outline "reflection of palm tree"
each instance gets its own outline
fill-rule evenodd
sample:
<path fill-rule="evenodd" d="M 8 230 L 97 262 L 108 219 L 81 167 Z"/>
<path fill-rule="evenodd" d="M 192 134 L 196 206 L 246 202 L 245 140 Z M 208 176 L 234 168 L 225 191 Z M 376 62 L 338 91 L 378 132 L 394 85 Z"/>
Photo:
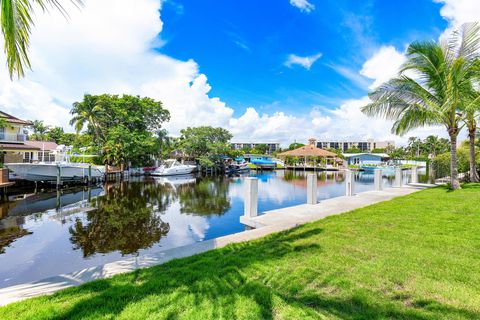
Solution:
<path fill-rule="evenodd" d="M 157 203 L 159 208 L 166 208 L 166 197 L 159 200 L 158 195 L 163 190 L 146 187 L 141 183 L 132 183 L 128 184 L 124 183 L 110 188 L 106 195 L 96 199 L 97 209 L 87 213 L 88 223 L 84 224 L 81 219 L 77 219 L 74 225 L 70 228 L 71 240 L 77 250 L 81 248 L 85 257 L 98 253 L 106 253 L 114 251 L 119 251 L 123 254 L 137 253 L 139 249 L 150 247 L 169 232 L 169 224 L 162 221 L 158 213 L 154 213 L 153 206 Z"/>
<path fill-rule="evenodd" d="M 177 188 L 181 207 L 181 213 L 185 213 L 204 216 L 209 215 L 222 215 L 231 208 L 231 204 L 228 195 L 229 181 L 223 177 L 217 177 L 213 178 L 203 178 L 198 181 L 197 184 L 188 185 L 184 185 Z"/>

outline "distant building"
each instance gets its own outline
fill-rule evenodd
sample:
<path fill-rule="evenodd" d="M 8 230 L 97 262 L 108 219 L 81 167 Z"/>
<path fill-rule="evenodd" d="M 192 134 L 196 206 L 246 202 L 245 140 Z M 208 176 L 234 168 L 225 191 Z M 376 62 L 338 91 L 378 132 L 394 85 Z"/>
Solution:
<path fill-rule="evenodd" d="M 343 152 L 347 151 L 349 149 L 358 149 L 365 152 L 370 152 L 375 149 L 384 149 L 390 146 L 395 147 L 395 141 L 377 141 L 373 139 L 367 139 L 369 140 L 347 141 L 338 141 L 333 140 L 327 141 L 318 141 L 316 146 L 322 149 L 335 149 L 339 150 Z"/>
<path fill-rule="evenodd" d="M 230 143 L 233 150 L 255 149 L 257 146 L 262 145 L 266 145 L 267 147 L 267 154 L 270 154 L 276 151 L 280 150 L 280 143 L 264 142 L 254 142 L 256 143 L 251 142 L 247 143 L 239 142 Z"/>

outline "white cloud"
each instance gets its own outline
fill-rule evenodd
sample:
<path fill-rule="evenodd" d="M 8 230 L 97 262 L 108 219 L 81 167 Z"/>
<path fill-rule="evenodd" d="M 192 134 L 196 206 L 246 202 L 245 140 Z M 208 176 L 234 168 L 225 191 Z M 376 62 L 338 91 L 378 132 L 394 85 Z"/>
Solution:
<path fill-rule="evenodd" d="M 290 0 L 290 4 L 298 8 L 303 12 L 307 12 L 308 13 L 314 10 L 315 8 L 316 7 L 312 4 L 307 1 L 309 0 Z"/>
<path fill-rule="evenodd" d="M 369 88 L 372 89 L 378 86 L 387 81 L 398 74 L 401 66 L 406 60 L 404 53 L 399 52 L 392 46 L 382 46 L 378 51 L 374 53 L 372 57 L 365 62 L 360 72 L 360 74 L 366 77 L 374 80 L 374 81 Z"/>
<path fill-rule="evenodd" d="M 232 131 L 236 140 L 263 141 L 278 141 L 285 144 L 295 141 L 305 141 L 311 137 L 334 139 L 355 138 L 395 139 L 398 143 L 405 140 L 390 134 L 391 123 L 380 119 L 367 118 L 360 111 L 360 107 L 369 102 L 367 97 L 345 101 L 337 109 L 313 108 L 310 114 L 297 116 L 280 112 L 269 114 L 261 114 L 252 107 L 239 117 L 233 117 L 234 111 L 219 98 L 210 96 L 210 86 L 206 75 L 200 73 L 198 64 L 194 60 L 182 61 L 152 50 L 152 45 L 161 46 L 157 36 L 162 30 L 163 24 L 159 15 L 160 3 L 156 0 L 145 0 L 133 2 L 126 0 L 87 0 L 85 8 L 80 11 L 75 9 L 69 10 L 70 18 L 68 22 L 59 14 L 38 14 L 32 38 L 31 57 L 34 72 L 28 72 L 26 78 L 10 81 L 4 64 L 0 62 L 0 109 L 26 119 L 44 119 L 48 124 L 68 126 L 70 103 L 81 100 L 84 93 L 124 93 L 144 95 L 161 100 L 172 114 L 172 120 L 166 127 L 173 135 L 186 126 L 209 125 L 222 126 Z M 402 62 L 402 54 L 392 47 L 382 47 L 364 64 L 359 77 L 364 76 L 373 80 L 373 85 L 377 85 L 390 77 Z M 322 56 L 318 54 L 308 57 L 290 56 L 288 66 L 299 65 L 308 69 Z M 431 129 L 418 131 L 420 137 L 432 133 Z M 0 61 L 5 61 L 1 55 Z"/>
<path fill-rule="evenodd" d="M 290 68 L 294 66 L 294 65 L 298 65 L 308 70 L 312 67 L 311 66 L 323 55 L 320 53 L 314 55 L 302 57 L 294 54 L 290 54 L 287 59 L 284 63 L 284 65 Z"/>
<path fill-rule="evenodd" d="M 444 4 L 440 12 L 441 16 L 446 19 L 449 23 L 449 28 L 445 29 L 444 35 L 448 35 L 451 31 L 456 29 L 462 24 L 468 22 L 480 21 L 480 17 L 479 0 L 434 0 L 434 2 Z"/>

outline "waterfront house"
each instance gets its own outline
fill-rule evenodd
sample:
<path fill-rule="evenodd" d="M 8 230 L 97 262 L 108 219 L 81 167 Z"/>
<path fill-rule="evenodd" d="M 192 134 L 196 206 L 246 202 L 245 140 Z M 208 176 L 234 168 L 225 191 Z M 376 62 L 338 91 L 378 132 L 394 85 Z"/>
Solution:
<path fill-rule="evenodd" d="M 53 162 L 60 159 L 56 159 L 56 151 L 58 144 L 52 141 L 30 141 L 25 141 L 25 145 L 29 146 L 34 151 L 24 152 L 23 158 L 23 162 L 27 163 L 44 162 Z"/>
<path fill-rule="evenodd" d="M 390 158 L 388 154 L 382 153 L 353 153 L 351 154 L 345 153 L 344 156 L 347 159 L 348 165 L 379 165 L 389 160 Z"/>
<path fill-rule="evenodd" d="M 25 144 L 26 140 L 26 128 L 30 123 L 15 117 L 4 112 L 0 111 L 0 118 L 5 121 L 5 125 L 0 128 L 0 163 L 6 163 L 23 162 L 24 154 L 27 152 L 37 152 L 39 149 Z"/>

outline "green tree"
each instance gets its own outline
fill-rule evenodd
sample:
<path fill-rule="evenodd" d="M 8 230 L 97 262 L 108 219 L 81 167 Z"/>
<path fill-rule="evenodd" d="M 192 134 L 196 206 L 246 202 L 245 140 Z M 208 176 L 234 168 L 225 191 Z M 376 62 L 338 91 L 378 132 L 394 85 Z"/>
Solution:
<path fill-rule="evenodd" d="M 66 16 L 66 12 L 59 0 L 0 0 L 0 17 L 1 31 L 4 38 L 4 50 L 6 54 L 6 61 L 11 79 L 15 73 L 19 77 L 24 76 L 25 68 L 31 68 L 30 61 L 28 55 L 30 41 L 31 27 L 34 23 L 33 18 L 35 6 L 39 7 L 41 10 L 46 11 L 51 8 L 55 8 Z M 71 0 L 74 4 L 79 5 L 83 3 L 79 0 Z"/>
<path fill-rule="evenodd" d="M 478 51 L 478 29 L 476 24 L 464 24 L 459 32 L 453 34 L 448 43 L 438 43 L 433 41 L 417 42 L 410 44 L 407 50 L 407 60 L 400 71 L 399 75 L 373 90 L 369 95 L 372 103 L 362 108 L 363 112 L 370 116 L 382 116 L 395 121 L 391 132 L 402 135 L 411 130 L 420 127 L 439 124 L 444 125 L 450 137 L 451 167 L 451 186 L 454 190 L 460 188 L 458 177 L 457 158 L 457 138 L 460 131 L 461 118 L 458 114 L 471 87 L 472 78 L 475 73 L 474 67 Z M 414 77 L 409 75 L 413 73 Z"/>
<path fill-rule="evenodd" d="M 124 95 L 120 96 L 104 94 L 99 96 L 85 95 L 83 101 L 74 103 L 71 112 L 74 116 L 70 122 L 76 126 L 77 131 L 81 131 L 86 124 L 87 128 L 86 134 L 94 137 L 92 143 L 96 149 L 100 150 L 108 163 L 117 165 L 130 162 L 135 166 L 151 162 L 151 156 L 159 154 L 160 146 L 155 132 L 161 132 L 162 124 L 170 119 L 169 111 L 162 107 L 162 103 L 147 97 Z"/>
<path fill-rule="evenodd" d="M 49 141 L 53 141 L 57 143 L 58 144 L 62 144 L 62 139 L 65 133 L 64 134 L 64 129 L 61 127 L 54 127 L 50 129 L 49 129 L 45 136 L 46 140 Z"/>
<path fill-rule="evenodd" d="M 477 171 L 476 158 L 476 154 L 475 147 L 477 131 L 477 122 L 480 115 L 480 90 L 476 89 L 472 86 L 471 90 L 470 99 L 465 105 L 462 111 L 464 112 L 464 120 L 466 127 L 468 131 L 469 145 L 469 156 L 470 154 L 469 166 L 470 182 L 480 182 L 480 178 Z M 477 86 L 480 81 L 480 54 L 477 63 L 477 71 L 476 76 Z"/>
<path fill-rule="evenodd" d="M 41 140 L 46 140 L 46 135 L 50 128 L 49 126 L 44 124 L 45 123 L 41 120 L 33 120 L 35 121 L 31 121 L 31 125 L 29 127 L 33 132 L 34 133 L 29 136 L 30 140 L 42 141 Z"/>
<path fill-rule="evenodd" d="M 291 144 L 290 144 L 288 148 L 290 150 L 292 150 L 305 146 L 305 144 L 295 142 Z"/>
<path fill-rule="evenodd" d="M 176 144 L 176 147 L 186 155 L 193 158 L 197 158 L 202 166 L 210 167 L 221 165 L 221 155 L 227 154 L 230 147 L 230 139 L 232 138 L 232 134 L 228 130 L 218 127 L 216 128 L 208 126 L 203 126 L 199 127 L 189 127 L 180 131 L 181 135 Z"/>

